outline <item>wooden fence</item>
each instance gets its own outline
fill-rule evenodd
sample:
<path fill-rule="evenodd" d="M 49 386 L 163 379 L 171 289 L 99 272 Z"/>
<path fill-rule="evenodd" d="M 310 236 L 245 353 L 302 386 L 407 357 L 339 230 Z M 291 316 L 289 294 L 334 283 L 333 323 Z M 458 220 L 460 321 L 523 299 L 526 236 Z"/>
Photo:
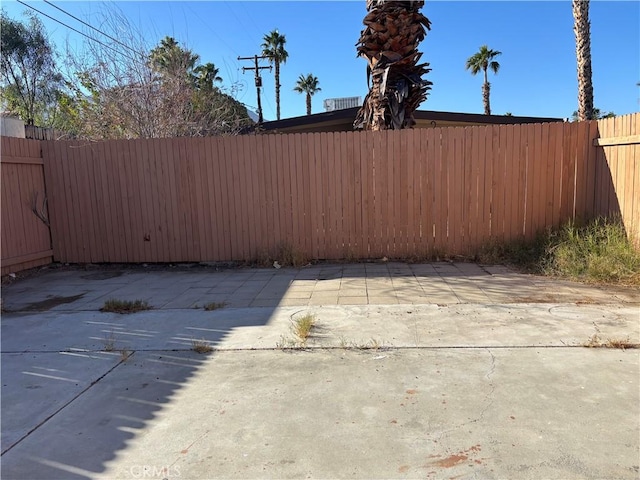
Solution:
<path fill-rule="evenodd" d="M 606 119 L 598 121 L 598 138 L 593 140 L 593 145 L 598 146 L 595 168 L 595 189 L 597 193 L 594 205 L 594 215 L 606 216 L 613 214 L 619 214 L 623 220 L 628 234 L 640 248 L 640 114 L 635 114 Z"/>
<path fill-rule="evenodd" d="M 62 262 L 176 262 L 246 260 L 264 257 L 284 245 L 314 259 L 402 257 L 474 253 L 478 247 L 492 240 L 530 239 L 541 230 L 574 218 L 585 220 L 597 215 L 621 214 L 630 235 L 640 238 L 640 136 L 640 114 L 595 122 L 441 128 L 385 132 L 333 133 L 88 142 L 46 141 L 42 144 L 54 258 Z M 5 150 L 3 154 L 3 270 L 9 238 L 7 212 L 19 194 L 5 189 Z M 22 199 L 21 217 L 48 235 L 46 229 Z M 11 181 L 30 197 L 39 188 L 27 186 L 23 178 Z M 21 239 L 32 239 L 33 234 L 21 233 Z M 51 252 L 37 245 L 32 251 Z M 24 240 L 11 240 L 15 246 Z"/>
<path fill-rule="evenodd" d="M 50 263 L 53 255 L 49 230 L 45 223 L 34 214 L 33 209 L 40 212 L 46 220 L 45 187 L 43 172 L 43 161 L 41 155 L 41 145 L 39 141 L 2 137 L 0 147 L 1 151 L 0 169 L 2 197 L 1 202 L 1 265 L 2 275 Z"/>
<path fill-rule="evenodd" d="M 42 140 L 52 140 L 69 139 L 70 135 L 63 131 L 52 128 L 46 127 L 42 127 L 31 125 L 25 125 L 25 136 L 27 139 Z"/>
<path fill-rule="evenodd" d="M 329 133 L 209 138 L 162 139 L 90 143 L 70 142 L 43 142 L 56 259 L 67 262 L 157 262 L 243 260 L 259 258 L 285 244 L 312 259 L 403 257 L 433 253 L 469 254 L 489 240 L 532 238 L 538 231 L 576 216 L 589 217 L 596 192 L 587 186 L 594 182 L 596 150 L 589 141 L 597 136 L 597 122 L 451 128 L 380 132 Z"/>

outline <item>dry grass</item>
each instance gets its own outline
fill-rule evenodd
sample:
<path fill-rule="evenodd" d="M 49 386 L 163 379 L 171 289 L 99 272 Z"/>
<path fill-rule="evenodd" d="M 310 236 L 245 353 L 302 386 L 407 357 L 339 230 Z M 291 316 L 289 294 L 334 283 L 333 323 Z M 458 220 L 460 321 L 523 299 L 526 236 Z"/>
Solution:
<path fill-rule="evenodd" d="M 585 226 L 579 227 L 572 223 L 566 224 L 559 231 L 549 235 L 547 250 L 547 261 L 543 268 L 546 273 L 592 282 L 633 285 L 640 285 L 640 251 L 636 250 L 627 237 L 623 222 L 619 219 L 602 219 L 597 219 Z"/>
<path fill-rule="evenodd" d="M 301 267 L 307 265 L 309 261 L 300 249 L 286 242 L 282 242 L 272 251 L 263 250 L 259 252 L 255 260 L 251 263 L 258 266 L 268 268 L 273 267 L 275 262 L 280 267 Z"/>
<path fill-rule="evenodd" d="M 203 339 L 201 340 L 192 339 L 192 350 L 198 353 L 202 354 L 209 353 L 213 351 L 213 347 L 210 344 L 210 343 Z"/>
<path fill-rule="evenodd" d="M 640 250 L 636 249 L 628 239 L 622 220 L 615 218 L 598 218 L 583 226 L 570 222 L 555 230 L 550 230 L 539 236 L 532 242 L 515 241 L 510 243 L 492 243 L 485 246 L 477 256 L 477 260 L 483 263 L 502 263 L 515 266 L 529 272 L 593 283 L 624 285 L 640 285 Z"/>
<path fill-rule="evenodd" d="M 227 303 L 221 302 L 211 302 L 204 305 L 204 310 L 207 311 L 212 311 L 220 309 L 225 307 Z"/>
<path fill-rule="evenodd" d="M 312 330 L 316 324 L 315 316 L 308 314 L 296 320 L 294 320 L 292 329 L 294 334 L 299 338 L 303 345 L 306 343 L 311 334 Z"/>
<path fill-rule="evenodd" d="M 103 340 L 103 350 L 107 352 L 111 352 L 115 350 L 115 335 L 113 331 L 111 331 Z"/>
<path fill-rule="evenodd" d="M 126 301 L 115 299 L 111 299 L 106 301 L 100 311 L 105 312 L 109 312 L 123 314 L 128 314 L 153 309 L 146 301 L 140 300 L 130 301 Z"/>
<path fill-rule="evenodd" d="M 599 333 L 595 333 L 584 343 L 581 345 L 588 348 L 599 348 L 620 349 L 624 350 L 629 349 L 640 349 L 640 343 L 632 342 L 628 336 L 625 338 L 608 338 L 605 340 L 603 340 Z"/>

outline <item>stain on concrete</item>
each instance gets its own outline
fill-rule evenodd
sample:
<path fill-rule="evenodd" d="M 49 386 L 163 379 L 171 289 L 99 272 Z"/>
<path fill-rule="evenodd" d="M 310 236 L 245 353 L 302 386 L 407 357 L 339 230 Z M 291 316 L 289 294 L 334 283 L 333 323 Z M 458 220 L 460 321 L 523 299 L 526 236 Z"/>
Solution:
<path fill-rule="evenodd" d="M 118 271 L 102 271 L 81 276 L 80 278 L 87 280 L 105 280 L 122 276 L 124 272 Z"/>
<path fill-rule="evenodd" d="M 81 298 L 84 297 L 85 293 L 72 296 L 52 296 L 44 300 L 26 305 L 26 306 L 19 309 L 21 311 L 36 311 L 40 312 L 49 310 L 57 306 L 65 304 L 72 303 Z"/>

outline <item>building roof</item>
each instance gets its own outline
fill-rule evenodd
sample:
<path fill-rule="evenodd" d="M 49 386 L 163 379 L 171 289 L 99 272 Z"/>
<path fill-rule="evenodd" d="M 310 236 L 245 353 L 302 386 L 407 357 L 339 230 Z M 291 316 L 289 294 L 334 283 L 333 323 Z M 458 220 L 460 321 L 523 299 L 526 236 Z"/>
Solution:
<path fill-rule="evenodd" d="M 274 121 L 264 122 L 260 128 L 267 133 L 298 133 L 352 131 L 355 118 L 359 107 L 290 118 Z M 532 117 L 493 115 L 418 110 L 413 114 L 416 121 L 416 128 L 422 128 L 452 126 L 462 126 L 496 124 L 513 124 L 562 122 L 563 118 Z"/>

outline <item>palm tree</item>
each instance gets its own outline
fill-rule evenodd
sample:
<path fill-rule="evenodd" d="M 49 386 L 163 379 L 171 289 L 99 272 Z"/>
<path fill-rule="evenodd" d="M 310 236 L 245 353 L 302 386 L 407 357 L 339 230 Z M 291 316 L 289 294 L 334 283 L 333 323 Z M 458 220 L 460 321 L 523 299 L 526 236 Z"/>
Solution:
<path fill-rule="evenodd" d="M 160 44 L 150 51 L 149 58 L 151 67 L 162 74 L 176 77 L 183 77 L 190 78 L 195 67 L 199 59 L 199 55 L 195 54 L 190 50 L 181 48 L 177 41 L 172 37 L 168 36 L 161 40 Z"/>
<path fill-rule="evenodd" d="M 288 53 L 285 48 L 286 39 L 284 35 L 280 35 L 277 29 L 263 36 L 262 55 L 266 56 L 275 67 L 275 85 L 277 120 L 280 120 L 280 64 L 285 63 L 288 57 Z"/>
<path fill-rule="evenodd" d="M 311 97 L 320 90 L 318 78 L 309 73 L 306 77 L 301 74 L 297 81 L 296 86 L 293 90 L 299 93 L 306 93 L 306 103 L 307 115 L 311 115 L 312 108 Z"/>
<path fill-rule="evenodd" d="M 574 31 L 576 42 L 577 74 L 578 76 L 578 120 L 590 120 L 595 118 L 594 111 L 590 40 L 589 0 L 572 0 L 572 6 L 574 21 Z"/>
<path fill-rule="evenodd" d="M 502 54 L 500 51 L 492 50 L 487 47 L 487 45 L 483 45 L 477 53 L 467 59 L 466 64 L 466 69 L 471 71 L 472 75 L 475 75 L 482 70 L 484 74 L 484 82 L 482 87 L 484 110 L 485 115 L 491 115 L 490 100 L 490 84 L 488 81 L 488 69 L 490 69 L 496 74 L 499 72 L 500 64 L 493 59 Z"/>
<path fill-rule="evenodd" d="M 362 31 L 357 46 L 358 55 L 367 59 L 367 81 L 371 80 L 370 89 L 354 121 L 354 128 L 370 130 L 400 129 L 416 125 L 412 114 L 425 99 L 432 83 L 422 78 L 430 70 L 427 63 L 417 64 L 422 55 L 417 49 L 418 44 L 423 40 L 426 34 L 426 29 L 430 29 L 430 22 L 420 11 L 424 4 L 424 0 L 402 1 L 376 0 L 367 0 L 367 14 L 363 20 L 365 27 Z"/>
<path fill-rule="evenodd" d="M 194 69 L 194 73 L 196 76 L 196 82 L 199 88 L 206 90 L 213 90 L 214 82 L 222 82 L 223 80 L 219 75 L 219 69 L 215 67 L 214 63 L 209 62 L 199 66 Z"/>

